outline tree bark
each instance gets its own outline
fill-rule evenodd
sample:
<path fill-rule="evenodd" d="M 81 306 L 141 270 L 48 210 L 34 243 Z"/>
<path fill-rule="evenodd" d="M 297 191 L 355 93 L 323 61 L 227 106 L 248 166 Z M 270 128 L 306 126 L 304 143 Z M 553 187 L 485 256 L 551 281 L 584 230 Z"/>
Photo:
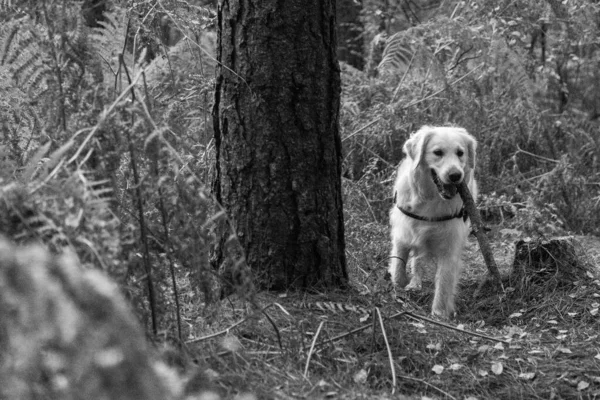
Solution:
<path fill-rule="evenodd" d="M 301 288 L 344 285 L 347 280 L 341 188 L 341 144 L 339 131 L 340 73 L 336 55 L 335 0 L 222 0 L 218 8 L 218 72 L 213 114 L 215 131 L 216 167 L 213 190 L 217 199 L 229 212 L 230 220 L 245 251 L 247 262 L 256 275 L 259 287 L 272 289 Z M 227 238 L 223 237 L 212 256 L 213 266 L 219 267 L 224 263 Z"/>

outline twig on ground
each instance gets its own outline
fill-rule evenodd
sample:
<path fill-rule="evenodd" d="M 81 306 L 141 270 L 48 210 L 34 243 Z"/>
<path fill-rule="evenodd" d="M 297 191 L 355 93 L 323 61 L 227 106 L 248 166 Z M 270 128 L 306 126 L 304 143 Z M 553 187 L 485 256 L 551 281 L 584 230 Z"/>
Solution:
<path fill-rule="evenodd" d="M 378 316 L 379 321 L 383 337 L 385 342 L 389 360 L 392 377 L 392 390 L 391 394 L 394 395 L 397 384 L 396 379 L 396 375 L 393 356 L 387 337 L 385 327 L 381 313 L 379 308 L 375 306 L 375 310 Z"/>
<path fill-rule="evenodd" d="M 429 323 L 453 330 L 471 335 L 506 344 L 509 344 L 509 342 L 501 339 L 496 338 L 486 335 L 479 333 L 457 328 L 449 324 L 444 323 L 421 315 L 410 312 L 405 312 L 406 315 L 414 319 L 425 321 Z"/>
<path fill-rule="evenodd" d="M 501 277 L 490 246 L 489 241 L 483 230 L 483 224 L 478 210 L 475 205 L 473 198 L 467 186 L 466 182 L 463 181 L 461 184 L 457 185 L 458 191 L 462 199 L 467 213 L 470 219 L 472 228 L 478 240 L 481 252 L 485 261 L 490 275 L 497 288 L 504 292 L 504 288 L 502 284 Z M 475 293 L 475 297 L 478 295 L 487 279 L 483 279 Z"/>
<path fill-rule="evenodd" d="M 229 333 L 229 331 L 247 321 L 247 320 L 254 315 L 250 315 L 237 322 L 225 329 L 206 336 L 189 340 L 184 343 L 191 344 L 196 343 L 216 337 L 222 335 Z M 274 305 L 273 303 L 262 308 L 259 312 L 265 313 L 263 312 Z M 278 330 L 276 330 L 280 344 L 281 346 L 281 341 Z"/>
<path fill-rule="evenodd" d="M 421 379 L 403 375 L 399 375 L 400 378 L 420 383 L 432 388 L 436 390 L 446 396 L 452 399 L 457 400 L 455 397 L 444 391 L 436 386 L 429 383 Z"/>
<path fill-rule="evenodd" d="M 369 324 L 368 325 L 364 325 L 360 327 L 356 328 L 352 330 L 336 336 L 327 340 L 317 344 L 317 347 L 319 347 L 326 344 L 337 341 L 367 329 L 371 327 L 373 325 Z M 406 314 L 406 313 L 407 312 L 403 311 L 395 314 L 389 317 L 385 318 L 386 321 L 400 316 Z"/>
<path fill-rule="evenodd" d="M 307 358 L 303 376 L 305 377 L 303 378 L 307 378 L 308 370 L 311 358 L 315 348 L 315 345 L 317 341 L 325 321 L 321 321 L 318 328 L 314 338 L 313 339 Z"/>
<path fill-rule="evenodd" d="M 272 319 L 266 312 L 266 307 L 260 310 L 262 314 L 264 314 L 268 321 L 270 322 L 274 329 L 277 336 L 278 343 L 281 350 L 282 349 L 283 351 L 283 346 L 281 336 L 278 328 L 275 323 Z"/>

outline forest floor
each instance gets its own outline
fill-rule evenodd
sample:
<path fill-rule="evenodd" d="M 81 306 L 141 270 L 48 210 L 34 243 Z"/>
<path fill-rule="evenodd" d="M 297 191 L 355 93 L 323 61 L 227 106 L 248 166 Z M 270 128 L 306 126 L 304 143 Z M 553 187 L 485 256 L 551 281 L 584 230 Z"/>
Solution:
<path fill-rule="evenodd" d="M 516 244 L 509 231 L 490 233 L 495 258 L 504 279 L 504 294 L 484 289 L 474 298 L 474 292 L 487 271 L 476 240 L 471 236 L 465 255 L 465 267 L 457 300 L 457 317 L 443 326 L 429 320 L 433 284 L 425 282 L 422 292 L 407 294 L 399 301 L 385 276 L 387 260 L 387 226 L 375 223 L 364 227 L 360 237 L 349 235 L 348 250 L 352 289 L 331 293 L 259 293 L 256 302 L 266 310 L 248 316 L 248 305 L 234 298 L 228 299 L 210 312 L 206 311 L 192 324 L 200 329 L 190 336 L 197 338 L 227 329 L 227 334 L 189 342 L 191 354 L 197 354 L 202 372 L 200 382 L 226 398 L 252 399 L 600 399 L 600 325 L 599 321 L 600 285 L 598 270 L 600 263 L 600 239 L 592 237 L 573 237 L 576 253 L 566 274 L 551 272 L 542 279 L 527 279 L 527 285 L 510 279 Z"/>

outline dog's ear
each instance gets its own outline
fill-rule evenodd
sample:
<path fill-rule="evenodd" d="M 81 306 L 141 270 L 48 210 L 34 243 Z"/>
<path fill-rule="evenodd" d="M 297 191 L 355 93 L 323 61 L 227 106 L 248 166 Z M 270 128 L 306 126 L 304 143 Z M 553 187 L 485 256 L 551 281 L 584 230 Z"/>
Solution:
<path fill-rule="evenodd" d="M 474 137 L 465 130 L 461 130 L 465 141 L 465 144 L 468 150 L 468 166 L 472 169 L 474 169 L 476 164 L 476 157 L 477 143 Z"/>
<path fill-rule="evenodd" d="M 427 126 L 423 126 L 406 141 L 403 148 L 403 152 L 409 157 L 413 160 L 413 167 L 416 169 L 419 165 L 424 157 L 427 147 L 427 145 L 434 132 L 432 127 Z"/>

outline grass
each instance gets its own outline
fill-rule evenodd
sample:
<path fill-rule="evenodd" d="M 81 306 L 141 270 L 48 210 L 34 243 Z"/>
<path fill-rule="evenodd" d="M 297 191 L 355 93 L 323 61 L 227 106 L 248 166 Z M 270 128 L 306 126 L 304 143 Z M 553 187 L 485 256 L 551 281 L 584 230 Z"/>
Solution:
<path fill-rule="evenodd" d="M 388 243 L 388 230 L 385 221 L 376 219 L 379 211 L 363 207 L 360 213 L 355 207 L 347 218 L 348 257 L 352 288 L 346 291 L 323 293 L 259 293 L 257 303 L 267 308 L 263 313 L 254 311 L 245 303 L 233 297 L 202 311 L 193 324 L 200 329 L 190 334 L 192 338 L 222 332 L 217 335 L 188 343 L 189 359 L 183 364 L 190 375 L 188 386 L 210 391 L 224 398 L 255 399 L 419 399 L 423 398 L 458 399 L 590 399 L 600 397 L 600 325 L 598 319 L 600 283 L 597 279 L 597 255 L 588 256 L 581 245 L 569 257 L 578 261 L 558 286 L 552 279 L 519 281 L 511 271 L 515 244 L 497 235 L 493 241 L 494 254 L 503 276 L 506 293 L 500 294 L 485 290 L 479 298 L 472 297 L 478 284 L 486 273 L 475 239 L 471 239 L 465 254 L 466 265 L 457 302 L 458 318 L 450 323 L 455 329 L 437 325 L 401 312 L 429 317 L 433 287 L 427 280 L 421 293 L 410 293 L 399 303 L 385 277 Z M 336 303 L 356 306 L 355 312 L 335 310 Z M 346 204 L 360 203 L 364 196 L 355 196 Z M 499 340 L 472 335 L 471 331 Z"/>

